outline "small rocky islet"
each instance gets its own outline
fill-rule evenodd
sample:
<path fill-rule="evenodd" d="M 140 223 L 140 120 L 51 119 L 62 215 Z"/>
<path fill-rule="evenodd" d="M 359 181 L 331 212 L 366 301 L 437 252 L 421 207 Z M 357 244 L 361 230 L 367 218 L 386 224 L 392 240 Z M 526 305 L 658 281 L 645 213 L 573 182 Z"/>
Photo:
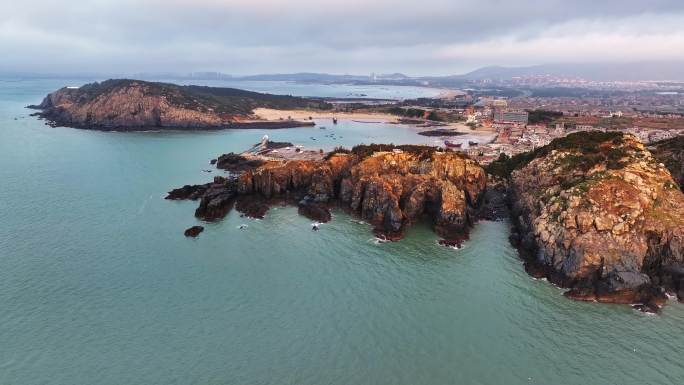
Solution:
<path fill-rule="evenodd" d="M 672 175 L 682 163 L 671 162 L 666 168 L 658 151 L 653 153 L 633 136 L 621 133 L 583 132 L 558 139 L 536 151 L 511 158 L 504 157 L 484 168 L 462 154 L 424 146 L 361 145 L 349 150 L 337 149 L 320 160 L 249 159 L 237 154 L 228 154 L 218 157 L 217 166 L 231 172 L 228 177 L 216 176 L 212 182 L 201 185 L 187 185 L 169 192 L 167 199 L 187 199 L 200 201 L 194 216 L 208 222 L 222 218 L 234 207 L 246 216 L 263 217 L 272 203 L 281 202 L 296 204 L 300 214 L 321 222 L 331 220 L 330 207 L 339 207 L 371 224 L 377 237 L 399 241 L 405 228 L 426 217 L 446 245 L 458 244 L 467 238 L 469 228 L 479 219 L 499 219 L 510 216 L 513 229 L 510 241 L 519 248 L 529 275 L 543 277 L 568 290 L 565 296 L 578 300 L 630 304 L 643 311 L 657 312 L 671 293 L 684 301 L 684 195 Z M 678 142 L 666 146 L 671 151 L 682 151 Z"/>

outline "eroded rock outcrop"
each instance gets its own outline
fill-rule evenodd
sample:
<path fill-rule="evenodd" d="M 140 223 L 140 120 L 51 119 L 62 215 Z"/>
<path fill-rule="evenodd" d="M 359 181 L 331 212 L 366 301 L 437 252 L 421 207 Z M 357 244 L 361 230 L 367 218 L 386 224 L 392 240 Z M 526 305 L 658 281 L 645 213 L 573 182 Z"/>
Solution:
<path fill-rule="evenodd" d="M 472 222 L 471 211 L 480 201 L 486 187 L 486 176 L 484 170 L 472 160 L 453 152 L 439 152 L 432 148 L 419 146 L 387 147 L 358 146 L 350 153 L 333 153 L 322 161 L 299 160 L 286 161 L 264 160 L 262 164 L 242 172 L 233 179 L 218 178 L 212 183 L 197 187 L 187 186 L 169 193 L 169 198 L 186 196 L 193 197 L 195 192 L 204 190 L 196 216 L 205 219 L 215 219 L 227 213 L 231 201 L 236 198 L 242 202 L 237 209 L 253 217 L 248 202 L 258 200 L 262 209 L 269 201 L 282 200 L 296 203 L 301 214 L 323 222 L 330 219 L 329 207 L 334 204 L 346 209 L 372 224 L 377 235 L 390 239 L 400 239 L 405 227 L 425 216 L 431 219 L 437 233 L 449 240 L 461 240 Z"/>
<path fill-rule="evenodd" d="M 528 272 L 538 276 L 545 276 L 559 285 L 571 288 L 567 295 L 576 299 L 637 304 L 655 311 L 665 298 L 662 288 L 672 292 L 678 292 L 681 300 L 684 286 L 684 196 L 673 180 L 669 171 L 633 136 L 616 133 L 591 133 L 583 132 L 559 139 L 532 154 L 528 154 L 511 176 L 513 215 L 518 230 L 511 238 L 528 253 Z"/>

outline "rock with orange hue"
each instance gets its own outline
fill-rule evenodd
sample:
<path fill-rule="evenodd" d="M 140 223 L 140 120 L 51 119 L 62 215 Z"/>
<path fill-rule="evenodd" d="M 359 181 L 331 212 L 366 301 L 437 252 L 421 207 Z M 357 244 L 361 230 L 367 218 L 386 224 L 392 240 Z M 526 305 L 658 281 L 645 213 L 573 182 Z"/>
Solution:
<path fill-rule="evenodd" d="M 376 147 L 360 146 L 351 152 L 330 154 L 325 160 L 266 160 L 260 165 L 245 171 L 234 180 L 234 192 L 239 196 L 258 196 L 268 200 L 284 200 L 297 203 L 301 214 L 322 222 L 330 219 L 329 204 L 338 204 L 372 224 L 377 235 L 389 239 L 400 239 L 405 227 L 425 216 L 431 219 L 436 232 L 445 238 L 455 240 L 463 238 L 472 222 L 471 210 L 478 205 L 486 188 L 486 175 L 483 169 L 467 157 L 453 152 L 439 152 L 433 148 L 418 146 L 400 146 L 394 151 L 373 151 Z M 206 188 L 209 202 L 215 201 L 216 186 Z"/>
<path fill-rule="evenodd" d="M 655 304 L 660 305 L 664 296 L 661 287 L 672 292 L 681 291 L 680 277 L 671 272 L 684 266 L 684 194 L 676 187 L 670 174 L 635 137 L 616 133 L 589 133 L 583 132 L 554 141 L 549 146 L 539 149 L 529 160 L 511 174 L 511 183 L 514 221 L 519 232 L 516 240 L 530 255 L 530 263 L 539 265 L 554 282 L 572 289 L 568 294 L 570 298 L 608 302 L 644 304 L 644 309 L 653 309 Z"/>

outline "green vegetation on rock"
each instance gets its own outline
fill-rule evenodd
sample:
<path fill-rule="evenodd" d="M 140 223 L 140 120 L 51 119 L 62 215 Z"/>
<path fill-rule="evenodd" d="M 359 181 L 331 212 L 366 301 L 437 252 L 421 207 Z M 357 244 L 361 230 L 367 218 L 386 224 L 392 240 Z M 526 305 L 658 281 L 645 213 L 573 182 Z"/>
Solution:
<path fill-rule="evenodd" d="M 520 168 L 537 158 L 545 156 L 555 150 L 560 151 L 577 152 L 564 158 L 564 167 L 569 170 L 576 169 L 584 171 L 603 161 L 608 161 L 608 168 L 620 168 L 620 160 L 624 155 L 624 150 L 618 147 L 622 142 L 623 136 L 622 132 L 596 132 L 592 131 L 573 133 L 564 137 L 555 139 L 549 144 L 529 152 L 518 154 L 512 157 L 502 154 L 498 159 L 487 166 L 486 171 L 492 175 L 508 178 L 513 170 Z M 612 146 L 601 146 L 601 144 L 612 140 Z"/>
<path fill-rule="evenodd" d="M 548 124 L 558 119 L 563 117 L 563 112 L 543 110 L 539 110 L 528 110 L 529 118 L 529 124 Z"/>
<path fill-rule="evenodd" d="M 172 104 L 189 109 L 202 111 L 211 110 L 218 113 L 241 115 L 251 114 L 254 108 L 294 109 L 298 108 L 311 109 L 331 109 L 332 105 L 320 100 L 303 98 L 287 95 L 277 95 L 254 92 L 231 88 L 224 88 L 190 85 L 184 86 L 167 83 L 148 82 L 126 79 L 111 79 L 106 81 L 87 84 L 72 91 L 79 94 L 79 102 L 86 102 L 91 101 L 100 96 L 109 94 L 119 89 L 123 89 L 137 83 L 145 86 L 147 94 L 151 96 L 164 96 Z"/>
<path fill-rule="evenodd" d="M 336 154 L 348 154 L 355 155 L 362 159 L 371 156 L 377 152 L 389 152 L 396 149 L 408 153 L 415 155 L 421 160 L 430 159 L 435 152 L 439 151 L 439 149 L 435 147 L 422 145 L 404 145 L 382 144 L 372 144 L 368 145 L 356 145 L 351 150 L 341 147 L 337 147 L 326 156 L 326 160 Z M 458 153 L 462 158 L 468 158 L 464 154 Z"/>

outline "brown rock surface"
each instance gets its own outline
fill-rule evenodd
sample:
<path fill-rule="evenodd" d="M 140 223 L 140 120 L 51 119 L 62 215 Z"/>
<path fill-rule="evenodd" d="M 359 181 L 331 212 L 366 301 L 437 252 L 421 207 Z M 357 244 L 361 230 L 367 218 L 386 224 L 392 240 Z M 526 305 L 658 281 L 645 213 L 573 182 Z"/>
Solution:
<path fill-rule="evenodd" d="M 516 240 L 530 255 L 530 262 L 545 270 L 548 277 L 558 284 L 573 288 L 567 296 L 578 299 L 623 303 L 642 303 L 646 309 L 653 309 L 653 304 L 662 304 L 663 295 L 659 287 L 675 292 L 681 290 L 680 281 L 684 274 L 672 273 L 680 270 L 684 263 L 684 196 L 674 183 L 670 174 L 634 136 L 603 133 L 580 133 L 552 143 L 512 173 L 513 215 L 519 232 Z"/>
<path fill-rule="evenodd" d="M 228 202 L 235 196 L 257 196 L 267 200 L 285 200 L 298 203 L 300 213 L 323 223 L 331 218 L 327 206 L 338 204 L 372 224 L 377 235 L 390 239 L 397 239 L 402 236 L 404 228 L 425 215 L 432 220 L 436 232 L 447 239 L 462 240 L 472 221 L 470 212 L 480 201 L 486 187 L 486 176 L 484 170 L 473 161 L 455 152 L 439 152 L 432 148 L 408 146 L 391 151 L 375 151 L 376 147 L 360 146 L 350 153 L 335 153 L 320 161 L 294 160 L 290 161 L 266 160 L 260 165 L 244 171 L 232 182 L 220 180 L 206 186 L 206 192 L 202 198 L 197 216 L 210 220 L 225 215 Z"/>

